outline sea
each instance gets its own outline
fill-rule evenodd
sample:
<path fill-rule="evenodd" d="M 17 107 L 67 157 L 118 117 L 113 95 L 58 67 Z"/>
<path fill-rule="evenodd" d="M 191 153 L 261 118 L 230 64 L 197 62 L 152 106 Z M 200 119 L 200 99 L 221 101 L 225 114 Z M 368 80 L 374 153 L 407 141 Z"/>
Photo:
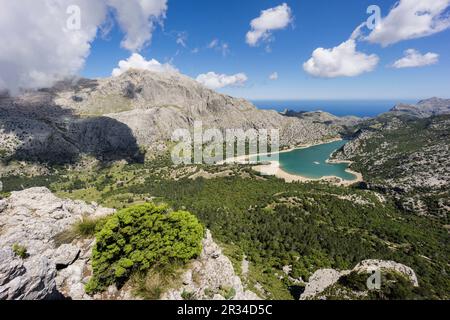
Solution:
<path fill-rule="evenodd" d="M 388 111 L 394 107 L 397 103 L 415 104 L 418 100 L 410 100 L 401 99 L 397 100 L 254 100 L 251 102 L 260 109 L 269 109 L 281 112 L 287 109 L 295 111 L 322 111 L 330 113 L 336 116 L 344 116 L 375 117 L 380 114 Z"/>

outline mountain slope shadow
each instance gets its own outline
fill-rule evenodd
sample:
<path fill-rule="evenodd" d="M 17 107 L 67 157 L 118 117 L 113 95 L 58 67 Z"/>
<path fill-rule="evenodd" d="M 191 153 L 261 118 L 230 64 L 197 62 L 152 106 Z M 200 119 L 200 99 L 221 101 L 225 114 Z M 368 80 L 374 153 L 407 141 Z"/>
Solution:
<path fill-rule="evenodd" d="M 62 108 L 54 104 L 51 94 L 44 92 L 37 92 L 17 98 L 4 97 L 0 98 L 0 151 L 4 161 L 17 160 L 56 164 L 73 163 L 84 153 L 95 157 L 101 161 L 119 160 L 123 159 L 132 162 L 142 162 L 144 157 L 130 128 L 126 125 L 114 119 L 106 117 L 94 117 L 84 118 L 74 114 L 71 110 Z"/>

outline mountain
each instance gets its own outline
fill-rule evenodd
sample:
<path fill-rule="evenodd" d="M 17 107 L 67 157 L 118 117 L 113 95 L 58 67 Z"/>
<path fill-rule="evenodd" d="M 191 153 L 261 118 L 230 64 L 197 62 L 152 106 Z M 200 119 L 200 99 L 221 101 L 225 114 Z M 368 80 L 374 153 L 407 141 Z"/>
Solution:
<path fill-rule="evenodd" d="M 390 113 L 399 116 L 403 115 L 421 118 L 429 117 L 435 115 L 450 114 L 450 99 L 443 99 L 434 97 L 429 99 L 419 101 L 416 105 L 403 104 L 399 104 L 394 107 L 390 110 Z"/>
<path fill-rule="evenodd" d="M 114 119 L 102 116 L 86 117 L 75 115 L 72 111 L 63 109 L 55 104 L 51 95 L 43 92 L 32 92 L 16 98 L 4 97 L 0 99 L 0 159 L 7 160 L 11 159 L 50 162 L 57 163 L 70 162 L 77 159 L 80 154 L 91 154 L 101 159 L 121 159 L 136 160 L 140 158 L 140 151 L 132 132 L 126 125 Z"/>
<path fill-rule="evenodd" d="M 158 73 L 147 71 L 131 70 L 118 77 L 94 80 L 84 79 L 60 82 L 53 87 L 35 92 L 28 92 L 18 97 L 0 96 L 0 156 L 7 159 L 35 160 L 50 162 L 62 162 L 75 159 L 82 154 L 90 154 L 102 159 L 116 158 L 141 159 L 140 145 L 152 150 L 164 149 L 175 129 L 191 129 L 195 121 L 202 121 L 204 129 L 215 128 L 225 131 L 227 129 L 280 129 L 280 145 L 287 146 L 316 142 L 331 136 L 336 136 L 336 132 L 325 125 L 314 121 L 283 116 L 274 111 L 259 110 L 248 101 L 220 94 L 203 86 L 194 80 L 178 73 Z"/>
<path fill-rule="evenodd" d="M 280 139 L 282 145 L 292 145 L 314 141 L 330 133 L 326 126 L 308 121 L 301 121 L 283 116 L 274 111 L 266 110 L 259 110 L 251 103 L 243 99 L 239 99 L 218 93 L 205 87 L 193 79 L 176 72 L 157 73 L 148 71 L 136 70 L 131 70 L 118 77 L 107 78 L 89 82 L 85 85 L 65 87 L 56 93 L 55 103 L 80 115 L 103 115 L 117 120 L 130 127 L 140 145 L 152 146 L 156 144 L 170 140 L 174 129 L 191 129 L 194 121 L 203 121 L 203 128 L 216 128 L 222 130 L 239 128 L 244 130 L 253 129 L 280 129 Z"/>
<path fill-rule="evenodd" d="M 356 137 L 335 154 L 336 159 L 353 161 L 352 168 L 357 171 L 362 173 L 369 189 L 392 194 L 402 208 L 412 212 L 428 214 L 446 217 L 450 211 L 450 162 L 449 158 L 450 140 L 450 115 L 441 115 L 424 118 L 419 118 L 390 115 L 385 114 L 361 125 Z M 429 110 L 436 109 L 430 105 Z"/>
<path fill-rule="evenodd" d="M 354 126 L 361 122 L 365 120 L 364 118 L 360 118 L 355 116 L 349 116 L 339 117 L 327 112 L 322 111 L 318 111 L 306 112 L 302 111 L 298 112 L 290 110 L 286 110 L 280 114 L 290 117 L 294 117 L 302 119 L 311 121 L 315 123 L 318 123 L 335 126 L 348 126 L 346 127 Z"/>

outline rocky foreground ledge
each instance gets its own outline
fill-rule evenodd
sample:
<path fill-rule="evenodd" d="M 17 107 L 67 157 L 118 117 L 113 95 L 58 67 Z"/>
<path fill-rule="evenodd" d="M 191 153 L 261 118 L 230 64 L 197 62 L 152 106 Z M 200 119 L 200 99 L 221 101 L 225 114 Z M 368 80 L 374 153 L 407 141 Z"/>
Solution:
<path fill-rule="evenodd" d="M 84 288 L 92 273 L 90 258 L 95 239 L 77 239 L 69 243 L 61 244 L 56 240 L 57 236 L 67 231 L 80 219 L 102 217 L 114 213 L 113 209 L 104 208 L 94 203 L 88 204 L 82 201 L 63 200 L 58 198 L 45 188 L 32 188 L 18 192 L 13 192 L 8 199 L 0 200 L 0 299 L 22 299 L 26 300 L 47 299 L 137 299 L 128 285 L 119 290 L 113 285 L 105 292 L 92 297 L 86 294 Z M 162 299 L 181 300 L 183 292 L 189 292 L 195 295 L 196 299 L 226 299 L 220 293 L 225 288 L 235 293 L 232 298 L 238 300 L 259 299 L 255 293 L 245 290 L 240 278 L 236 275 L 229 259 L 225 256 L 208 231 L 203 243 L 203 250 L 199 258 L 192 262 L 182 277 L 183 284 L 181 288 L 169 290 Z M 17 254 L 17 246 L 26 250 L 21 256 Z"/>
<path fill-rule="evenodd" d="M 93 245 L 93 240 L 78 240 L 68 244 L 56 245 L 54 237 L 68 230 L 78 221 L 86 217 L 98 217 L 105 216 L 114 212 L 114 210 L 103 208 L 95 204 L 87 204 L 81 201 L 63 200 L 56 197 L 47 188 L 34 188 L 12 193 L 8 199 L 0 201 L 0 299 L 56 299 L 65 297 L 84 298 L 84 287 L 83 283 L 86 279 L 85 268 L 90 256 L 90 251 Z M 20 246 L 26 250 L 26 257 L 19 257 L 13 250 L 14 246 Z"/>

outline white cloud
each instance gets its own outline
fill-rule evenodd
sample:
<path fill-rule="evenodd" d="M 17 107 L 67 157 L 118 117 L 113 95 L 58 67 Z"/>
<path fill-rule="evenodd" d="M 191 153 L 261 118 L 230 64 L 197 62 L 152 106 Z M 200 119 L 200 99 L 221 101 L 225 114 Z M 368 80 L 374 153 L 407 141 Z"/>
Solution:
<path fill-rule="evenodd" d="M 332 78 L 339 77 L 350 77 L 357 76 L 363 73 L 373 71 L 379 62 L 378 56 L 374 54 L 370 55 L 356 51 L 356 41 L 353 37 L 357 36 L 355 32 L 351 38 L 338 46 L 330 49 L 318 48 L 314 51 L 311 58 L 303 64 L 303 69 L 308 73 L 316 77 Z"/>
<path fill-rule="evenodd" d="M 216 48 L 219 44 L 219 40 L 217 39 L 213 39 L 208 45 L 207 47 L 210 49 Z"/>
<path fill-rule="evenodd" d="M 229 44 L 218 39 L 213 39 L 207 46 L 207 48 L 221 52 L 224 57 L 228 55 L 230 53 Z"/>
<path fill-rule="evenodd" d="M 197 76 L 196 81 L 197 81 L 207 87 L 213 89 L 218 89 L 229 86 L 243 86 L 248 79 L 245 73 L 240 73 L 233 75 L 217 74 L 214 72 L 209 72 L 205 74 L 201 74 Z"/>
<path fill-rule="evenodd" d="M 51 1 L 20 0 L 22 1 L 1 1 L 0 20 L 0 38 L 4 45 L 0 46 L 0 89 L 7 89 L 16 94 L 20 88 L 37 88 L 50 86 L 56 81 L 75 74 L 83 68 L 86 58 L 89 56 L 92 42 L 100 32 L 105 23 L 110 22 L 108 18 L 108 9 L 115 9 L 115 16 L 125 34 L 122 46 L 127 49 L 134 52 L 140 49 L 150 41 L 154 25 L 163 18 L 167 9 L 167 0 L 131 0 L 124 2 L 116 0 L 65 0 Z M 79 6 L 81 15 L 81 28 L 77 30 L 68 30 L 67 21 L 71 15 L 67 13 L 67 8 L 72 5 Z"/>
<path fill-rule="evenodd" d="M 145 70 L 162 73 L 165 72 L 179 72 L 175 67 L 168 63 L 162 64 L 155 59 L 147 60 L 139 54 L 134 53 L 126 60 L 121 60 L 118 64 L 118 68 L 115 68 L 112 72 L 112 76 L 116 77 L 122 74 L 131 69 Z"/>
<path fill-rule="evenodd" d="M 186 32 L 178 32 L 176 35 L 176 42 L 177 44 L 182 46 L 182 47 L 186 48 L 187 46 L 188 33 Z"/>
<path fill-rule="evenodd" d="M 277 72 L 272 73 L 269 77 L 269 79 L 273 81 L 278 80 L 279 76 Z"/>
<path fill-rule="evenodd" d="M 251 46 L 256 46 L 260 41 L 269 40 L 272 34 L 272 31 L 286 28 L 292 21 L 292 12 L 289 6 L 285 3 L 276 7 L 261 11 L 261 13 L 259 17 L 252 20 L 250 24 L 252 29 L 246 34 L 246 42 Z"/>
<path fill-rule="evenodd" d="M 414 49 L 409 49 L 405 51 L 405 56 L 402 58 L 396 61 L 393 65 L 394 68 L 404 68 L 419 67 L 431 65 L 438 63 L 439 58 L 439 54 L 429 52 L 423 55 L 418 51 Z"/>
<path fill-rule="evenodd" d="M 448 9 L 450 5 L 450 0 L 400 0 L 384 19 L 383 18 L 373 31 L 366 37 L 366 40 L 386 46 L 405 40 L 418 38 L 428 36 L 442 31 L 450 27 L 450 19 Z"/>
<path fill-rule="evenodd" d="M 161 21 L 165 16 L 167 9 L 167 0 L 134 0 L 130 1 L 116 0 L 106 0 L 117 12 L 116 17 L 120 26 L 126 34 L 124 39 L 121 44 L 125 49 L 134 52 L 139 51 L 151 41 L 152 34 L 155 24 Z"/>

